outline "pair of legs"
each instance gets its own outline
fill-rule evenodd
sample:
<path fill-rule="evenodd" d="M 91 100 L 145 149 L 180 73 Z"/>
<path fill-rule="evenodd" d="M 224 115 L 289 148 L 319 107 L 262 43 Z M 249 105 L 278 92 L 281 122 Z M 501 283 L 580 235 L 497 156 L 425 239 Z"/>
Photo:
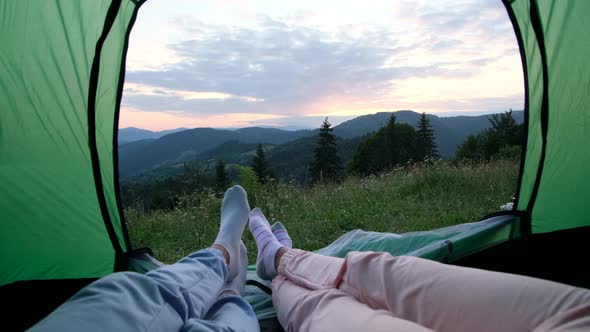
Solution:
<path fill-rule="evenodd" d="M 437 331 L 570 330 L 588 330 L 590 326 L 590 291 L 532 278 L 451 266 L 413 257 L 394 257 L 386 253 L 352 252 L 344 259 L 323 256 L 291 248 L 292 244 L 285 229 L 280 224 L 271 227 L 260 210 L 255 209 L 250 213 L 245 193 L 241 187 L 233 187 L 227 191 L 222 205 L 220 233 L 212 247 L 194 253 L 172 265 L 160 268 L 143 275 L 130 272 L 112 274 L 86 287 L 32 329 L 42 330 L 116 330 L 217 331 L 222 330 L 257 331 L 259 326 L 251 307 L 242 297 L 246 275 L 247 258 L 241 237 L 249 216 L 249 227 L 258 245 L 257 274 L 265 279 L 273 279 L 273 301 L 281 324 L 289 331 L 355 331 L 364 330 Z"/>
<path fill-rule="evenodd" d="M 241 239 L 250 212 L 245 191 L 238 185 L 226 191 L 221 209 L 221 224 L 219 233 L 212 247 L 193 253 L 176 263 L 149 272 L 144 275 L 132 272 L 114 273 L 87 286 L 58 308 L 51 314 L 32 328 L 32 330 L 65 331 L 133 331 L 137 330 L 180 331 L 259 331 L 259 325 L 251 306 L 241 297 L 244 292 L 247 269 L 247 253 Z"/>
<path fill-rule="evenodd" d="M 273 260 L 274 266 L 261 272 L 257 269 L 261 277 L 273 280 L 273 302 L 280 322 L 287 331 L 543 331 L 590 331 L 590 291 L 540 279 L 448 265 L 415 257 L 403 256 L 395 257 L 387 253 L 365 252 L 351 252 L 344 259 L 324 256 L 296 249 L 291 249 L 290 241 L 283 243 L 270 235 L 267 221 L 261 213 L 253 213 L 250 217 L 250 228 L 257 241 L 259 252 L 258 264 Z M 289 238 L 285 230 L 281 237 Z M 263 248 L 278 248 L 273 252 Z"/>

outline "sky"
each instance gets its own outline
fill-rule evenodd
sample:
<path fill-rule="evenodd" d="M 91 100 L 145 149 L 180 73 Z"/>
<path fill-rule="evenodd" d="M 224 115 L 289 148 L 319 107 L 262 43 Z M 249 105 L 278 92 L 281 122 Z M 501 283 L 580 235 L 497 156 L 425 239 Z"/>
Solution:
<path fill-rule="evenodd" d="M 365 114 L 403 110 L 411 110 L 442 116 L 483 114 L 524 108 L 523 74 L 517 42 L 508 17 L 500 0 L 399 0 L 392 1 L 304 0 L 293 1 L 187 0 L 148 0 L 141 8 L 130 38 L 120 122 L 121 128 L 130 126 L 154 130 L 178 128 L 272 126 L 294 129 L 318 127 L 326 116 L 334 124 Z"/>

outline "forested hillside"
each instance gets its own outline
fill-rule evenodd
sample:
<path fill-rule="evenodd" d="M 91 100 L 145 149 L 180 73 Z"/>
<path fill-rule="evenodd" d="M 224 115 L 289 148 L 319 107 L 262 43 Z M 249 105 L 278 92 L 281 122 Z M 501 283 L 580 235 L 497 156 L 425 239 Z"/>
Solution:
<path fill-rule="evenodd" d="M 155 139 L 143 140 L 119 145 L 119 160 L 120 174 L 123 179 L 144 174 L 156 175 L 163 169 L 173 167 L 188 161 L 203 160 L 208 158 L 234 160 L 239 163 L 252 149 L 247 146 L 236 147 L 240 144 L 264 144 L 269 151 L 268 158 L 275 166 L 279 175 L 286 178 L 290 177 L 301 178 L 308 163 L 313 147 L 305 147 L 312 139 L 305 140 L 317 135 L 317 130 L 288 131 L 274 128 L 249 127 L 236 130 L 205 128 L 198 128 L 180 131 Z M 453 158 L 457 148 L 469 135 L 474 135 L 492 126 L 488 119 L 491 115 L 475 116 L 440 117 L 433 115 L 428 115 L 436 135 L 435 139 L 440 157 L 447 159 Z M 351 160 L 361 137 L 377 131 L 386 125 L 391 113 L 377 113 L 358 117 L 333 127 L 333 132 L 339 139 L 338 150 L 345 165 Z M 420 114 L 412 111 L 395 112 L 397 123 L 415 127 L 420 119 Z M 516 123 L 522 123 L 522 111 L 512 113 Z M 231 141 L 233 147 L 221 145 Z M 168 174 L 170 170 L 162 172 Z"/>

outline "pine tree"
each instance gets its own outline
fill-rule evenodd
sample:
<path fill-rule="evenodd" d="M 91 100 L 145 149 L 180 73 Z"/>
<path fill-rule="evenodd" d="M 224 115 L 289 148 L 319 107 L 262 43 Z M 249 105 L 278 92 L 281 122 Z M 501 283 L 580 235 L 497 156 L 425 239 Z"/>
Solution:
<path fill-rule="evenodd" d="M 311 172 L 313 181 L 333 180 L 339 177 L 342 168 L 340 159 L 337 153 L 337 147 L 334 134 L 332 133 L 333 129 L 330 123 L 326 117 L 319 130 L 317 145 L 314 152 L 314 161 L 312 165 Z"/>
<path fill-rule="evenodd" d="M 497 114 L 493 114 L 488 120 L 492 126 L 491 130 L 496 138 L 497 142 L 498 148 L 508 145 L 519 145 L 521 136 L 520 128 L 519 127 L 512 115 L 512 108 L 510 111 L 506 111 L 503 113 Z"/>
<path fill-rule="evenodd" d="M 422 113 L 418 123 L 417 130 L 417 143 L 416 141 L 417 149 L 416 153 L 418 160 L 431 159 L 437 158 L 439 156 L 435 139 L 434 131 L 431 125 L 430 120 L 426 114 L 427 113 Z"/>
<path fill-rule="evenodd" d="M 384 135 L 384 153 L 383 151 L 384 157 L 383 163 L 381 169 L 391 168 L 399 162 L 399 145 L 397 141 L 396 118 L 395 114 L 392 113 L 383 131 Z"/>
<path fill-rule="evenodd" d="M 217 190 L 222 191 L 224 191 L 229 185 L 229 181 L 223 160 L 218 160 L 216 166 L 215 171 L 216 169 L 216 184 Z"/>
<path fill-rule="evenodd" d="M 258 144 L 256 149 L 256 153 L 252 161 L 251 166 L 255 173 L 260 183 L 266 183 L 268 178 L 271 174 L 268 163 L 265 158 L 264 152 L 262 144 Z"/>

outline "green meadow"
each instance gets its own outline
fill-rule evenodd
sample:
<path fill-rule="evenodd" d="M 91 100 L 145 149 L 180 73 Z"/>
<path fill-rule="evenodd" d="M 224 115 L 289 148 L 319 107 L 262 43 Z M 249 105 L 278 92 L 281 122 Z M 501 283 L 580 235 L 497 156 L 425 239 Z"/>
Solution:
<path fill-rule="evenodd" d="M 459 164 L 443 161 L 397 168 L 385 174 L 363 178 L 348 177 L 338 183 L 328 183 L 305 187 L 279 182 L 262 185 L 244 178 L 241 184 L 248 192 L 250 207 L 260 207 L 271 223 L 281 221 L 287 228 L 296 247 L 307 250 L 314 250 L 327 245 L 343 234 L 354 229 L 399 233 L 433 229 L 461 223 L 477 221 L 486 214 L 498 211 L 500 206 L 510 201 L 515 192 L 518 174 L 518 163 L 514 161 L 499 160 L 485 163 L 465 163 Z M 194 193 L 181 196 L 174 210 L 159 210 L 146 212 L 130 209 L 125 210 L 128 227 L 134 247 L 150 247 L 161 261 L 171 263 L 193 251 L 211 245 L 218 231 L 222 194 L 208 188 L 195 188 Z M 255 262 L 256 246 L 247 229 L 243 238 L 248 249 L 250 263 Z"/>

